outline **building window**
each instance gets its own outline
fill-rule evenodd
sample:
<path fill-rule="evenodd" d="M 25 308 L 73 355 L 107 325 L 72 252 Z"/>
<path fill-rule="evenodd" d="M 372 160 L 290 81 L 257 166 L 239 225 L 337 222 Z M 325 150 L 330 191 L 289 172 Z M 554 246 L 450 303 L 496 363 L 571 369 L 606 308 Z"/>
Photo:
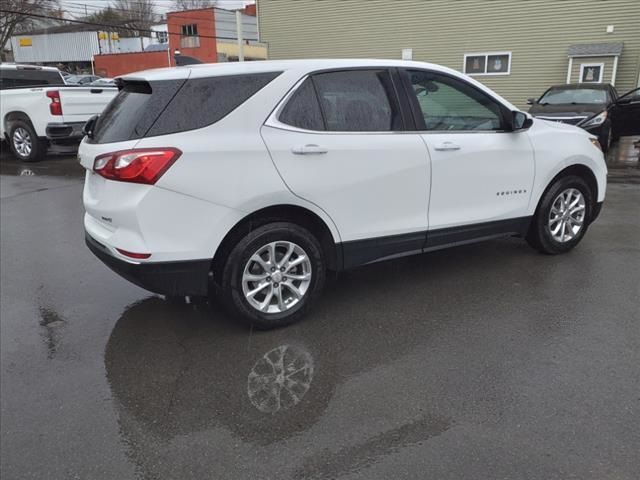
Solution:
<path fill-rule="evenodd" d="M 181 25 L 181 48 L 194 48 L 199 47 L 199 38 L 198 33 L 197 24 L 190 24 L 186 25 Z"/>
<path fill-rule="evenodd" d="M 156 35 L 158 42 L 158 43 L 163 44 L 168 42 L 168 32 L 164 31 L 156 31 Z"/>
<path fill-rule="evenodd" d="M 464 73 L 471 75 L 506 75 L 510 74 L 511 60 L 511 52 L 495 52 L 491 53 L 480 53 L 464 54 Z"/>
<path fill-rule="evenodd" d="M 604 67 L 604 63 L 599 63 L 595 64 L 581 64 L 580 69 L 580 83 L 602 83 Z"/>

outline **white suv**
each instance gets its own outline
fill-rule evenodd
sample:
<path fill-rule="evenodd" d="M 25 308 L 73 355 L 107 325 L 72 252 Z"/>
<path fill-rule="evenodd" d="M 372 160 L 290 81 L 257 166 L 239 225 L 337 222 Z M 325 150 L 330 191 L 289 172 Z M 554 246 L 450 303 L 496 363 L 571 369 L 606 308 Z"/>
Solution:
<path fill-rule="evenodd" d="M 140 72 L 119 78 L 120 93 L 90 126 L 78 154 L 87 171 L 84 192 L 86 241 L 90 249 L 118 274 L 151 291 L 170 296 L 199 296 L 215 292 L 230 309 L 257 327 L 268 328 L 288 324 L 300 318 L 320 294 L 328 270 L 337 271 L 369 263 L 507 235 L 521 235 L 538 250 L 552 254 L 565 252 L 576 246 L 600 211 L 606 189 L 606 167 L 597 139 L 576 127 L 533 119 L 478 82 L 451 69 L 425 63 L 385 60 L 305 60 L 203 65 Z"/>

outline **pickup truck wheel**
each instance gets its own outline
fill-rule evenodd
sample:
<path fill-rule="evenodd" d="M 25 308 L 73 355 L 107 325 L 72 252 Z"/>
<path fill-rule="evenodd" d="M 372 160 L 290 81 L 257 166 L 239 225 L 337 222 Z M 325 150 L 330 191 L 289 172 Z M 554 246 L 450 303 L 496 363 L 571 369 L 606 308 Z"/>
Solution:
<path fill-rule="evenodd" d="M 41 160 L 46 151 L 46 142 L 38 138 L 33 128 L 29 123 L 22 120 L 16 120 L 11 123 L 9 131 L 9 141 L 11 149 L 15 156 L 20 160 L 26 162 L 33 162 Z"/>

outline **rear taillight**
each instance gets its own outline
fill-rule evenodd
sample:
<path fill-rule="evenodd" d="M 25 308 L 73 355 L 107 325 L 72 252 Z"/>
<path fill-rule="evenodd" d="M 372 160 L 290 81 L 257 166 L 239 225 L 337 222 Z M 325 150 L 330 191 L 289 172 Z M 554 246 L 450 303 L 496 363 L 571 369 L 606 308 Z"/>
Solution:
<path fill-rule="evenodd" d="M 155 148 L 151 149 L 136 149 L 120 151 L 101 155 L 95 158 L 93 170 L 100 175 L 107 179 L 119 181 L 152 185 L 161 177 L 180 156 L 182 152 L 174 148 Z"/>
<path fill-rule="evenodd" d="M 46 91 L 46 95 L 51 101 L 49 106 L 51 115 L 59 116 L 63 114 L 59 91 Z"/>

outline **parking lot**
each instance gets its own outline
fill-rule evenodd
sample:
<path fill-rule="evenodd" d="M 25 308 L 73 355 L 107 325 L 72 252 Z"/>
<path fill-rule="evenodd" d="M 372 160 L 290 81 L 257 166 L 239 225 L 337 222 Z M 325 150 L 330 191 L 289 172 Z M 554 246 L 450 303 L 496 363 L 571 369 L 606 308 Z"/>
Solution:
<path fill-rule="evenodd" d="M 577 249 L 564 256 L 542 256 L 514 237 L 364 267 L 333 278 L 317 307 L 302 323 L 272 332 L 252 332 L 225 315 L 216 305 L 173 305 L 128 283 L 107 269 L 84 246 L 81 194 L 84 173 L 72 156 L 52 156 L 37 164 L 22 164 L 3 154 L 1 161 L 1 370 L 2 478 L 11 479 L 297 478 L 302 479 L 443 478 L 636 479 L 640 466 L 640 186 L 633 162 L 619 159 L 601 216 Z"/>

